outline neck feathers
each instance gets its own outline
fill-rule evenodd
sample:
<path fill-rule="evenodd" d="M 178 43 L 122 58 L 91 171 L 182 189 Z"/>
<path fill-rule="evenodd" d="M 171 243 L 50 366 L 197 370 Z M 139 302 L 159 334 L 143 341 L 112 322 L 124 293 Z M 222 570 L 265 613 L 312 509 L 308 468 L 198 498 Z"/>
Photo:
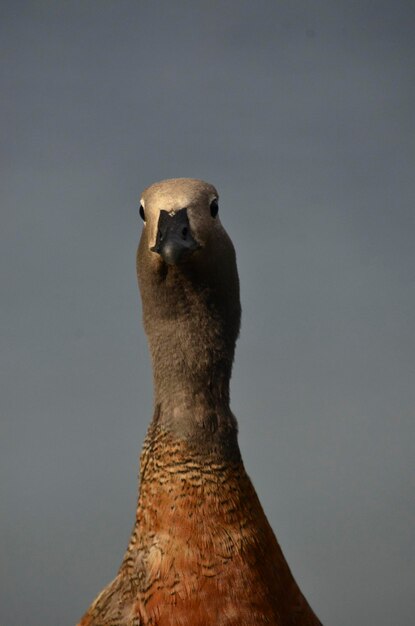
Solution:
<path fill-rule="evenodd" d="M 239 284 L 233 247 L 228 248 L 228 261 L 221 264 L 219 259 L 207 254 L 198 259 L 192 257 L 191 262 L 169 267 L 163 264 L 149 268 L 150 260 L 140 246 L 138 254 L 138 274 L 143 306 L 143 319 L 153 363 L 156 414 L 158 423 L 190 439 L 198 439 L 204 432 L 217 433 L 219 438 L 227 431 L 236 431 L 236 422 L 229 408 L 229 385 L 236 341 L 240 324 Z"/>

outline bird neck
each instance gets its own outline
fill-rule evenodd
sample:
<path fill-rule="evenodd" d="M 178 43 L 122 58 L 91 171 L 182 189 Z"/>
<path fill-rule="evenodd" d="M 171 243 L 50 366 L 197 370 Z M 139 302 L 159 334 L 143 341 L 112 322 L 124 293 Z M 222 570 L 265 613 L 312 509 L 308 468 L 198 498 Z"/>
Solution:
<path fill-rule="evenodd" d="M 235 291 L 222 289 L 221 280 L 211 281 L 205 280 L 202 271 L 195 275 L 194 267 L 188 270 L 184 267 L 170 267 L 162 273 L 153 273 L 151 282 L 140 281 L 143 303 L 144 325 L 148 338 L 153 367 L 155 402 L 155 419 L 157 424 L 180 437 L 192 442 L 212 440 L 214 446 L 225 437 L 236 438 L 236 421 L 229 408 L 229 386 L 236 340 L 239 329 L 240 310 L 238 284 Z"/>

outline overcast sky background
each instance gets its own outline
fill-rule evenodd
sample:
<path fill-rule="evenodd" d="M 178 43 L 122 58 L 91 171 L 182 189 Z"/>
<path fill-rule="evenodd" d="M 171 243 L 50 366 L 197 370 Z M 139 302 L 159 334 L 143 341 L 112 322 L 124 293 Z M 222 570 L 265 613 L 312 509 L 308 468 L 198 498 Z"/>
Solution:
<path fill-rule="evenodd" d="M 241 283 L 243 319 L 232 384 L 232 406 L 240 424 L 240 443 L 245 463 L 294 574 L 313 608 L 326 626 L 398 626 L 414 622 L 414 565 L 415 249 L 414 3 L 355 1 L 158 2 L 89 0 L 5 2 L 0 4 L 1 138 L 1 181 L 0 274 L 1 278 L 0 623 L 4 626 L 73 626 L 120 565 L 133 523 L 137 493 L 138 456 L 152 411 L 152 383 L 135 274 L 135 252 L 141 229 L 138 207 L 141 190 L 158 179 L 185 176 L 204 178 L 219 188 L 221 219 L 236 245 Z"/>

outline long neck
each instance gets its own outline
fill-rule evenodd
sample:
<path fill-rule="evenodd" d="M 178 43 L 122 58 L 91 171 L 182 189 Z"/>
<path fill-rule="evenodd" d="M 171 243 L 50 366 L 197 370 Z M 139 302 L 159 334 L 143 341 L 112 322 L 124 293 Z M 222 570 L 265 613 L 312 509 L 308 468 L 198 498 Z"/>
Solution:
<path fill-rule="evenodd" d="M 192 442 L 208 439 L 216 441 L 232 437 L 236 440 L 236 422 L 229 408 L 229 384 L 236 340 L 239 330 L 240 313 L 239 290 L 235 265 L 233 287 L 229 289 L 229 276 L 213 275 L 205 263 L 198 268 L 173 267 L 151 274 L 145 273 L 146 280 L 139 280 L 143 301 L 144 324 L 148 339 L 153 364 L 155 403 L 155 413 L 158 423 L 172 432 Z"/>

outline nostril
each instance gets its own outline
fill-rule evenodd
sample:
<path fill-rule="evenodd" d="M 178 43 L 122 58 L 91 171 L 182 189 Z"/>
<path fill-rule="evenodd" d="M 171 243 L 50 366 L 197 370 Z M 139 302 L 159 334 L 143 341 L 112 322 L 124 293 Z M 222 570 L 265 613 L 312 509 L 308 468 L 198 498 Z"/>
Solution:
<path fill-rule="evenodd" d="M 186 228 L 185 226 L 182 230 L 182 235 L 183 239 L 186 239 L 188 232 L 187 226 Z"/>

